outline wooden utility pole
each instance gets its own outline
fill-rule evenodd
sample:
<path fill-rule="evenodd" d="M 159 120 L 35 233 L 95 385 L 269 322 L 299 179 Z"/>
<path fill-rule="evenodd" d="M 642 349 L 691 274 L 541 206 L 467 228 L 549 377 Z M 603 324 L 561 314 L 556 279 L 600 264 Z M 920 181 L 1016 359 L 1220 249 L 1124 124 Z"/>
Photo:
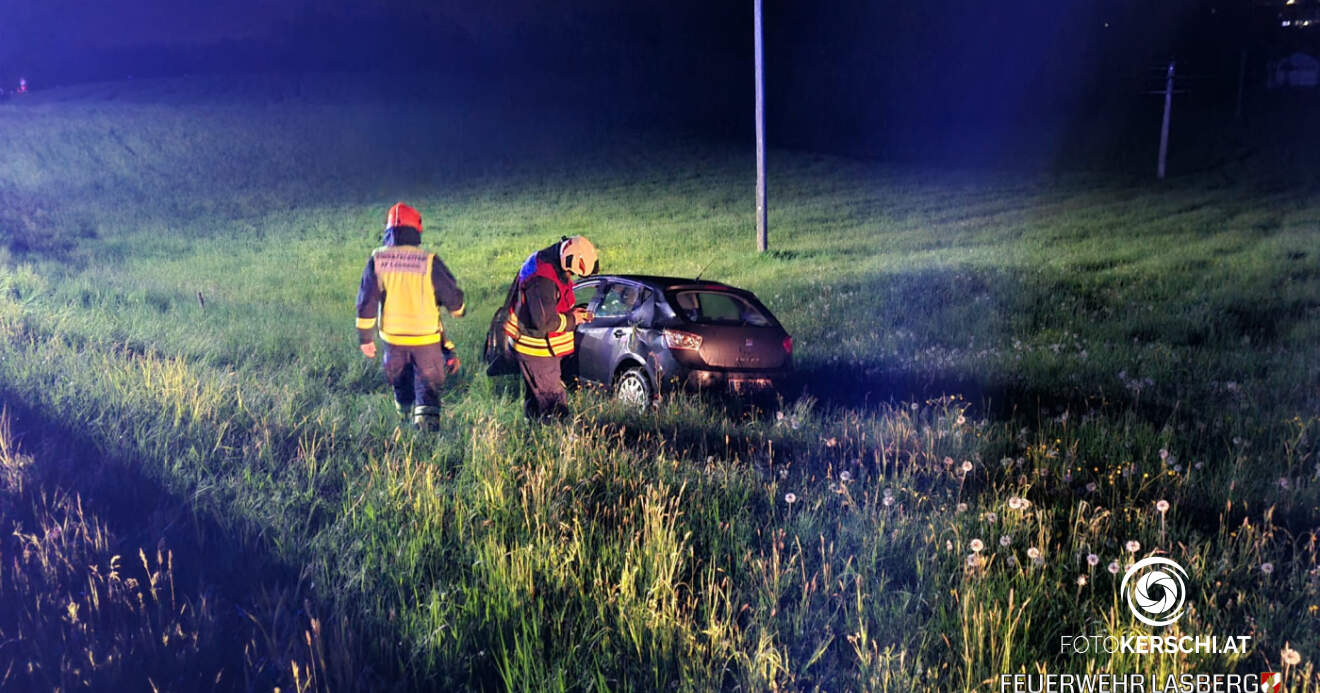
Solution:
<path fill-rule="evenodd" d="M 1165 100 L 1157 167 L 1157 176 L 1159 180 L 1164 180 L 1166 172 L 1166 163 L 1172 99 L 1175 73 L 1175 61 L 1170 61 L 1167 72 L 1165 93 Z"/>
<path fill-rule="evenodd" d="M 766 191 L 764 95 L 762 20 L 762 0 L 754 0 L 754 40 L 755 62 L 755 103 L 757 166 L 756 205 L 757 252 L 766 252 L 768 245 Z"/>
<path fill-rule="evenodd" d="M 1237 97 L 1236 102 L 1235 118 L 1240 121 L 1242 117 L 1243 99 L 1245 80 L 1247 57 L 1247 49 L 1243 48 L 1241 52 L 1239 68 Z"/>

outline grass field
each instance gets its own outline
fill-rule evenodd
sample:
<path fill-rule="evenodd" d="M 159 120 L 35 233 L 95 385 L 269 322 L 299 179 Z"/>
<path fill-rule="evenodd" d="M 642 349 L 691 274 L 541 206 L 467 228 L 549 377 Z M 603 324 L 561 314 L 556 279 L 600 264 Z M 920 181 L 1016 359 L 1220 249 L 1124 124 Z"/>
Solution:
<path fill-rule="evenodd" d="M 1278 166 L 1250 156 L 1163 183 L 1099 174 L 946 173 L 783 151 L 771 152 L 771 253 L 753 252 L 751 149 L 588 120 L 528 97 L 497 99 L 438 89 L 395 102 L 388 84 L 281 78 L 93 84 L 0 103 L 0 520 L 0 689 L 195 689 L 998 690 L 1001 672 L 1203 673 L 1285 671 L 1289 691 L 1320 691 L 1320 458 L 1320 189 L 1304 155 Z M 675 395 L 642 415 L 579 392 L 572 422 L 528 428 L 514 381 L 491 381 L 476 366 L 486 322 L 525 255 L 574 232 L 598 241 L 604 270 L 706 276 L 754 290 L 795 336 L 799 380 L 773 415 Z M 471 317 L 447 322 L 466 367 L 444 394 L 443 431 L 429 436 L 398 428 L 378 364 L 360 358 L 352 325 L 355 287 L 388 205 L 402 198 L 422 210 L 425 236 L 467 291 Z M 1136 622 L 1119 593 L 1120 576 L 1134 561 L 1158 554 L 1188 570 L 1187 615 L 1161 630 Z M 1245 654 L 1063 654 L 1060 636 L 1133 634 L 1252 636 Z"/>

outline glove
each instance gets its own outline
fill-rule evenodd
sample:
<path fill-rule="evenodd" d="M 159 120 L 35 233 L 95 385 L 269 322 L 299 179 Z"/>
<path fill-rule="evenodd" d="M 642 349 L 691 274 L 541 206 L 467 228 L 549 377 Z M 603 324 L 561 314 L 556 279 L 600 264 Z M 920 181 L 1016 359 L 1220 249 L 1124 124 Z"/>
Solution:
<path fill-rule="evenodd" d="M 446 374 L 450 376 L 456 375 L 460 369 L 460 359 L 455 355 L 450 354 L 445 358 L 445 366 Z"/>

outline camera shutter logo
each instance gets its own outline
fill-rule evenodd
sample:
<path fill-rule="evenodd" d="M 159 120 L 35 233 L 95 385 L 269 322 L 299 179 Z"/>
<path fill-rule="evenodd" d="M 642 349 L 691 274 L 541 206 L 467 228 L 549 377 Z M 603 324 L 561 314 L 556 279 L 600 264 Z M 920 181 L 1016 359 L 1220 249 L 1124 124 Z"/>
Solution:
<path fill-rule="evenodd" d="M 1186 595 L 1186 571 L 1177 563 L 1164 557 L 1148 557 L 1134 564 L 1126 571 L 1119 589 L 1124 596 L 1131 611 L 1137 619 L 1149 625 L 1160 627 L 1174 623 L 1182 616 Z"/>

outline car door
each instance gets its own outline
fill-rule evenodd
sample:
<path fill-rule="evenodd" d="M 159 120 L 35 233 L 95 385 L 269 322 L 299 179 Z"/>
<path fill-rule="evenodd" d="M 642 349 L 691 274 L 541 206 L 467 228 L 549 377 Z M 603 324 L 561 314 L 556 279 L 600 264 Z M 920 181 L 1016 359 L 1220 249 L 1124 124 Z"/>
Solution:
<path fill-rule="evenodd" d="M 580 378 L 609 385 L 613 377 L 613 368 L 622 351 L 626 351 L 628 340 L 637 320 L 637 312 L 646 297 L 647 291 L 636 283 L 624 280 L 611 280 L 603 289 L 595 310 L 595 320 L 579 326 L 577 332 L 579 336 L 578 349 L 579 353 L 578 372 Z"/>
<path fill-rule="evenodd" d="M 599 278 L 591 278 L 574 284 L 574 307 L 594 310 L 596 302 L 600 299 L 600 290 L 606 282 Z M 583 326 L 579 325 L 574 329 L 575 349 L 573 354 L 567 358 L 562 366 L 565 379 L 582 377 L 580 370 L 580 357 L 584 336 Z"/>

